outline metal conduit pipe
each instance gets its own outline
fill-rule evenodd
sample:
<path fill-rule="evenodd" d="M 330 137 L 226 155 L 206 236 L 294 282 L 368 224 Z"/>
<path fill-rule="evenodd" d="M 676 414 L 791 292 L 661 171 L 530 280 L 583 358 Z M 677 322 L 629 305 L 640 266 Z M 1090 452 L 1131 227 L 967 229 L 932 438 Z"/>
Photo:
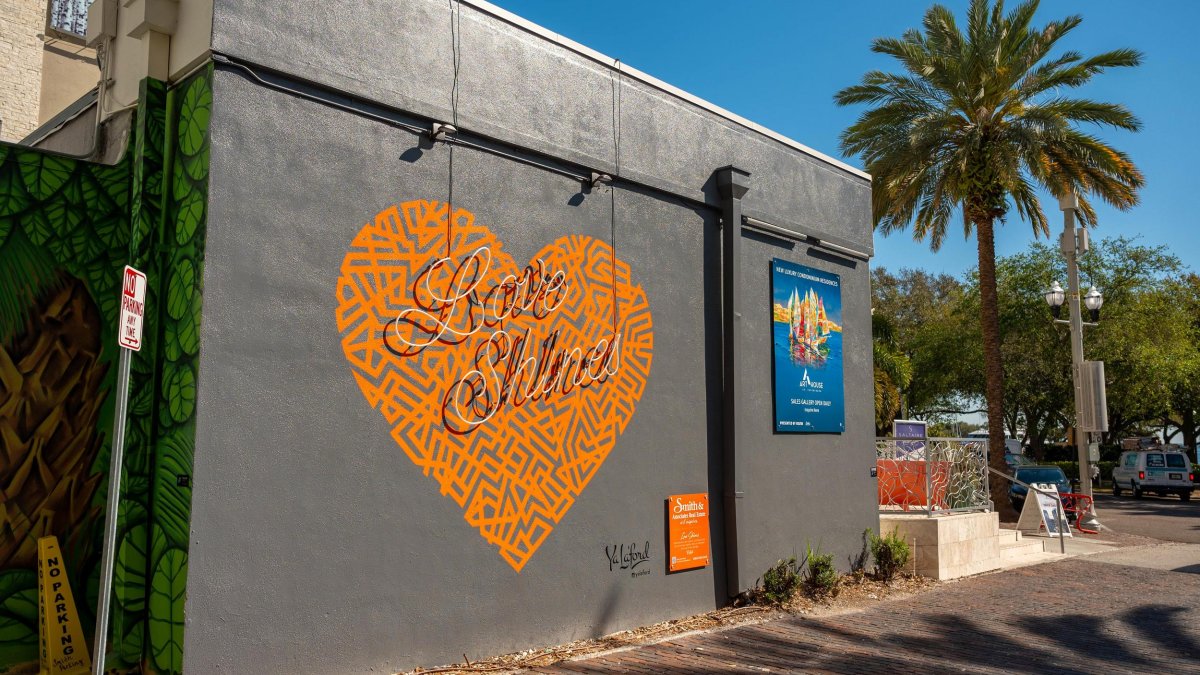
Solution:
<path fill-rule="evenodd" d="M 825 249 L 841 255 L 864 261 L 870 261 L 870 254 L 822 239 L 817 235 L 804 233 L 772 224 L 762 220 L 748 216 L 742 216 L 743 225 L 774 235 L 804 242 L 816 247 Z"/>
<path fill-rule="evenodd" d="M 743 328 L 738 300 L 738 280 L 741 274 L 741 242 L 742 198 L 750 188 L 749 173 L 731 165 L 716 170 L 716 181 L 721 200 L 721 289 L 722 353 L 722 451 L 721 476 L 722 522 L 724 534 L 725 578 L 727 597 L 735 597 L 741 592 L 737 518 L 738 500 L 744 497 L 744 492 L 738 489 L 738 425 L 737 395 L 739 388 L 737 359 L 742 341 Z"/>

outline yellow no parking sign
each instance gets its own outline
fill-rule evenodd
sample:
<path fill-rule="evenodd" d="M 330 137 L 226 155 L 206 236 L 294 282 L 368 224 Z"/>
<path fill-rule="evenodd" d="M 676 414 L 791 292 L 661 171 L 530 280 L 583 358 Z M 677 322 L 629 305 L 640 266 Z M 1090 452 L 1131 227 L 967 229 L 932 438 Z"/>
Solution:
<path fill-rule="evenodd" d="M 49 536 L 38 539 L 39 639 L 40 675 L 72 675 L 90 673 L 91 667 L 87 644 L 84 639 L 61 553 L 56 537 Z"/>

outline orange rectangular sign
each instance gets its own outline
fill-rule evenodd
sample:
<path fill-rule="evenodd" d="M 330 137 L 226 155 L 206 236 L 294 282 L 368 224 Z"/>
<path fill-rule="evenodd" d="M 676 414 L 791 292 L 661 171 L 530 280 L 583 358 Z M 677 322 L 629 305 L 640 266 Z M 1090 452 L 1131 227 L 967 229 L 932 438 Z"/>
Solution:
<path fill-rule="evenodd" d="M 668 527 L 669 547 L 669 572 L 706 567 L 710 562 L 709 519 L 708 495 L 704 493 L 669 496 L 667 504 Z"/>

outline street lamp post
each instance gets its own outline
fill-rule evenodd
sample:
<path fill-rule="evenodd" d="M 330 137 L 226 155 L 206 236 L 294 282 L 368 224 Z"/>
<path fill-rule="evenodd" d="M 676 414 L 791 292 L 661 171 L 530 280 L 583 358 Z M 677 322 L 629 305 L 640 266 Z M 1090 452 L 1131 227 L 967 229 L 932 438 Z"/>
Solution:
<path fill-rule="evenodd" d="M 1088 236 L 1086 228 L 1075 228 L 1075 216 L 1079 206 L 1078 197 L 1073 193 L 1069 193 L 1060 198 L 1060 207 L 1064 214 L 1064 228 L 1060 241 L 1060 247 L 1067 261 L 1068 275 L 1068 287 L 1065 292 L 1057 282 L 1046 294 L 1046 300 L 1054 310 L 1056 322 L 1069 323 L 1072 352 L 1072 368 L 1076 417 L 1075 432 L 1081 493 L 1092 499 L 1093 493 L 1089 463 L 1088 433 L 1081 430 L 1081 425 L 1084 419 L 1083 382 L 1084 363 L 1082 333 L 1083 326 L 1077 257 L 1088 250 Z M 1083 300 L 1094 322 L 1097 318 L 1103 299 L 1099 291 L 1093 286 Z M 1082 525 L 1095 530 L 1099 524 L 1095 514 L 1094 506 L 1089 513 L 1080 515 Z M 1065 321 L 1056 318 L 1064 299 L 1068 302 L 1069 320 Z"/>

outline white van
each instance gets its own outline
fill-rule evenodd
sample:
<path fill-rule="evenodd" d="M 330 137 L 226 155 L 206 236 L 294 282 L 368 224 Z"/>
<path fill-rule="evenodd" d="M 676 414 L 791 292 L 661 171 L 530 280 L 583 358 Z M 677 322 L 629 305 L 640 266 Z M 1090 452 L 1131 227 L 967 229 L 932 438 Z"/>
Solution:
<path fill-rule="evenodd" d="M 1190 501 L 1194 478 L 1189 457 L 1181 451 L 1168 448 L 1152 448 L 1148 449 L 1122 452 L 1117 465 L 1113 470 L 1113 496 L 1119 496 L 1126 487 L 1132 491 L 1134 498 L 1141 498 L 1144 492 L 1152 492 L 1160 496 L 1165 496 L 1169 493 L 1177 493 L 1182 501 Z"/>

